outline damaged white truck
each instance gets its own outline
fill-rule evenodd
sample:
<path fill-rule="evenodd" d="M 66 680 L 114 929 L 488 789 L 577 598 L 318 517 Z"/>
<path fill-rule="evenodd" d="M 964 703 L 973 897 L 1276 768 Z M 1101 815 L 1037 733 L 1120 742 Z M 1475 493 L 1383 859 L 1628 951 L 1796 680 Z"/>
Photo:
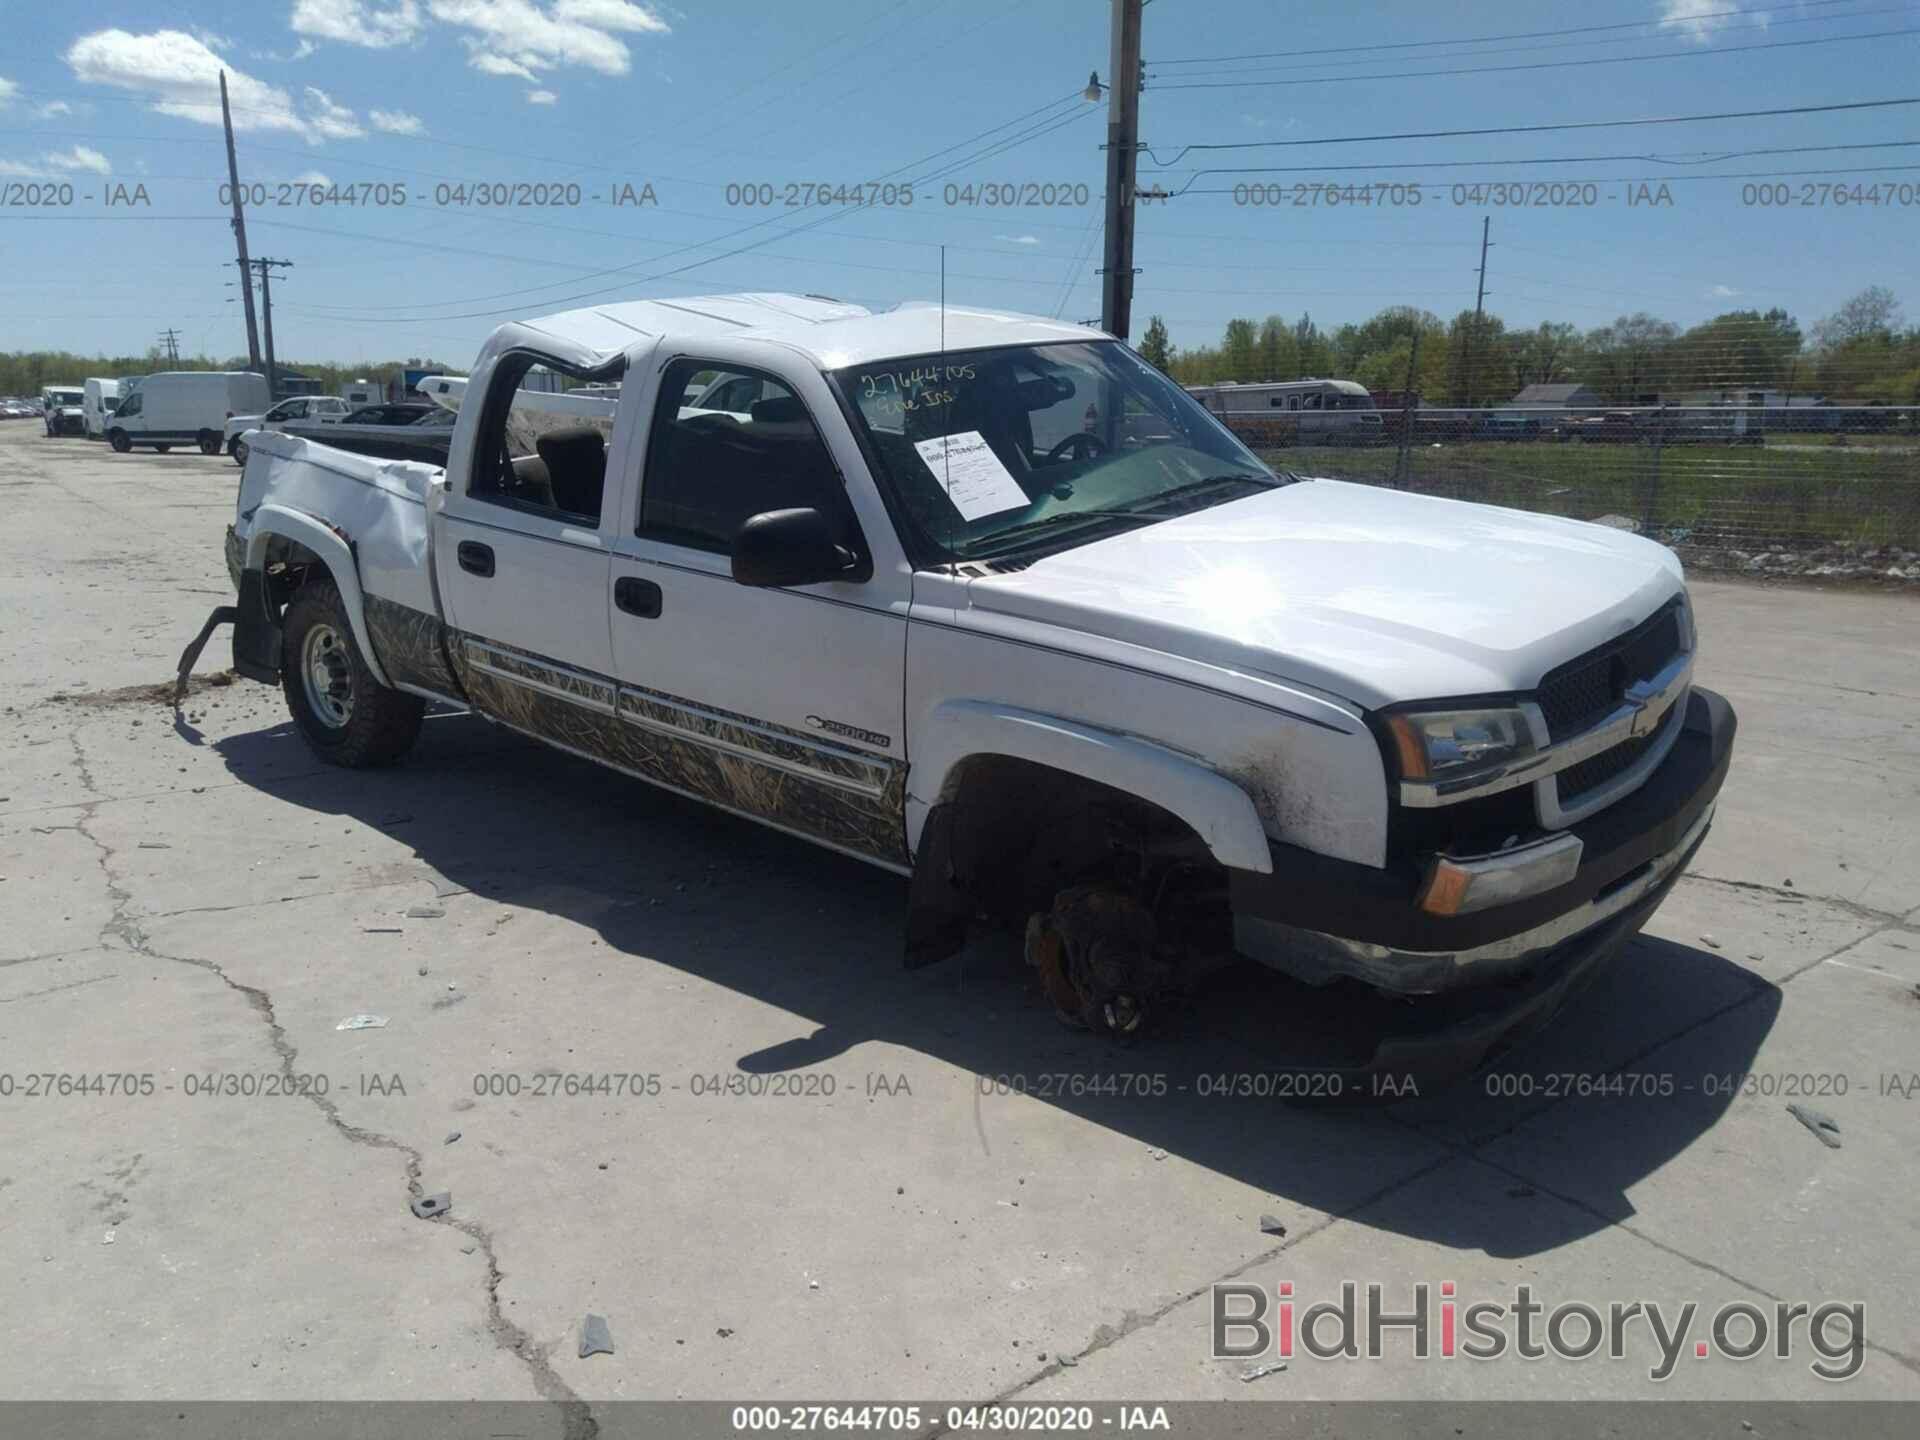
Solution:
<path fill-rule="evenodd" d="M 1736 720 L 1724 699 L 1692 684 L 1695 627 L 1678 560 L 1661 545 L 1611 528 L 1271 471 L 1177 385 L 1104 333 L 1032 317 L 916 304 L 881 313 L 808 296 L 753 294 L 599 306 L 501 327 L 483 347 L 464 392 L 445 469 L 368 459 L 281 434 L 253 434 L 227 548 L 239 601 L 216 612 L 182 661 L 182 681 L 216 623 L 232 620 L 235 669 L 283 688 L 296 724 L 321 758 L 352 767 L 394 762 L 414 743 L 427 702 L 458 706 L 585 758 L 910 876 L 907 957 L 922 964 L 960 949 L 970 925 L 997 917 L 1018 928 L 1052 1004 L 1070 1021 L 1124 1036 L 1213 962 L 1244 955 L 1312 985 L 1350 984 L 1409 1000 L 1371 1064 L 1455 1075 L 1546 1017 L 1645 922 L 1705 836 L 1730 759 Z"/>

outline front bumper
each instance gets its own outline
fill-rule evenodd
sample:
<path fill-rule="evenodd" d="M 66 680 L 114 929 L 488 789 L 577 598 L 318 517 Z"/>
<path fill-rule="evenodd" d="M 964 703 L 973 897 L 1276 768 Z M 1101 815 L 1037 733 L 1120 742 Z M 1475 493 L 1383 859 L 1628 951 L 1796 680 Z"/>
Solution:
<path fill-rule="evenodd" d="M 1634 793 L 1565 831 L 1581 841 L 1580 863 L 1566 883 L 1524 899 L 1452 915 L 1432 915 L 1417 903 L 1424 873 L 1411 863 L 1375 869 L 1275 844 L 1273 873 L 1230 872 L 1236 946 L 1244 954 L 1315 984 L 1347 977 L 1393 993 L 1431 994 L 1529 974 L 1603 932 L 1610 933 L 1622 917 L 1650 913 L 1703 839 L 1731 758 L 1736 722 L 1732 708 L 1718 694 L 1695 687 L 1687 699 L 1680 733 L 1663 761 Z"/>

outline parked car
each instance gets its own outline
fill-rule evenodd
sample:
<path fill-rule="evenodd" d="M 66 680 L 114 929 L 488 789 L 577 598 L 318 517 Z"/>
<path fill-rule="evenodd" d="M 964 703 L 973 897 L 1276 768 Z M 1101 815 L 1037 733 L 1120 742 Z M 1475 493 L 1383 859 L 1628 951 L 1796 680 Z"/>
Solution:
<path fill-rule="evenodd" d="M 353 425 L 410 425 L 438 408 L 431 404 L 417 403 L 382 403 L 363 406 L 348 412 L 342 423 Z"/>
<path fill-rule="evenodd" d="M 84 387 L 77 385 L 50 385 L 43 388 L 41 395 L 41 412 L 48 437 L 85 433 L 84 398 Z"/>
<path fill-rule="evenodd" d="M 1615 411 L 1596 416 L 1583 417 L 1565 422 L 1561 430 L 1562 438 L 1582 443 L 1603 443 L 1626 444 L 1636 443 L 1642 438 L 1639 424 L 1633 411 Z"/>
<path fill-rule="evenodd" d="M 1491 412 L 1480 417 L 1479 438 L 1496 441 L 1526 441 L 1538 439 L 1542 430 L 1539 417 L 1521 412 Z"/>
<path fill-rule="evenodd" d="M 344 419 L 350 411 L 349 403 L 337 397 L 318 395 L 289 398 L 282 401 L 261 414 L 233 415 L 226 420 L 223 431 L 223 447 L 240 465 L 246 464 L 247 446 L 243 437 L 247 431 L 256 429 L 279 430 L 288 422 L 311 420 L 317 423 L 333 423 Z"/>
<path fill-rule="evenodd" d="M 115 451 L 124 453 L 137 445 L 149 445 L 159 453 L 166 453 L 176 444 L 195 444 L 203 454 L 216 455 L 222 450 L 226 421 L 237 413 L 267 410 L 269 396 L 265 378 L 252 372 L 187 371 L 148 375 L 137 392 L 121 401 L 108 423 L 107 438 Z"/>
<path fill-rule="evenodd" d="M 1438 1080 L 1476 1064 L 1504 1037 L 1540 1022 L 1627 941 L 1664 897 L 1707 832 L 1731 755 L 1736 719 L 1724 699 L 1693 684 L 1695 627 L 1678 558 L 1659 543 L 1601 526 L 1272 471 L 1158 369 L 1101 332 L 1040 318 L 918 304 L 887 311 L 786 294 L 603 305 L 499 328 L 481 350 L 454 427 L 451 468 L 378 461 L 288 433 L 255 435 L 226 543 L 237 594 L 181 657 L 181 686 L 215 624 L 232 621 L 235 669 L 278 687 L 313 753 L 343 767 L 390 764 L 416 743 L 427 701 L 444 701 L 617 770 L 910 877 L 905 942 L 911 964 L 953 954 L 981 915 L 1012 922 L 1049 1001 L 1071 1023 L 1126 1036 L 1210 965 L 1244 955 L 1296 979 L 1396 997 L 1396 1023 L 1362 1071 Z M 745 419 L 685 403 L 701 371 L 761 382 Z M 521 387 L 534 365 L 570 381 L 619 385 L 618 399 L 539 395 Z M 1126 444 L 1127 417 L 1144 413 L 1163 439 Z"/>
<path fill-rule="evenodd" d="M 414 404 L 364 407 L 347 415 L 339 422 L 322 425 L 311 420 L 291 422 L 284 427 L 287 433 L 318 440 L 343 450 L 379 458 L 416 460 L 431 464 L 445 464 L 454 430 L 455 414 L 439 406 Z"/>

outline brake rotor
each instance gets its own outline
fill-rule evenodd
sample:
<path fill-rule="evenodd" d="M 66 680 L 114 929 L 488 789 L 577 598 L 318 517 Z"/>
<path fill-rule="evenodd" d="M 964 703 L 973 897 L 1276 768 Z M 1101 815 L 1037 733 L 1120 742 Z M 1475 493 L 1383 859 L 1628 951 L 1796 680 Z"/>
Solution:
<path fill-rule="evenodd" d="M 1155 957 L 1156 925 L 1149 910 L 1130 896 L 1105 886 L 1091 885 L 1061 891 L 1049 912 L 1031 915 L 1026 932 L 1026 960 L 1038 972 L 1043 989 L 1063 1023 L 1123 1038 L 1135 1034 L 1144 1021 L 1152 996 L 1166 984 L 1169 969 Z"/>

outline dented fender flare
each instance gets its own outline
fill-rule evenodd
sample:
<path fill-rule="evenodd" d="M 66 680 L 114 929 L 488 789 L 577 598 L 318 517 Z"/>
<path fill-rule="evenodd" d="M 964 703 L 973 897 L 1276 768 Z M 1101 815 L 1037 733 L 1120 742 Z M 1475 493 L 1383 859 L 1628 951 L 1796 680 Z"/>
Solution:
<path fill-rule="evenodd" d="M 975 756 L 996 755 L 1024 760 L 1099 783 L 1151 803 L 1186 823 L 1224 867 L 1262 874 L 1272 873 L 1270 841 L 1251 797 L 1242 787 L 1194 758 L 1151 741 L 1005 705 L 978 701 L 947 701 L 935 707 L 913 745 L 906 818 L 909 848 L 917 854 L 928 814 L 950 796 L 962 763 Z"/>
<path fill-rule="evenodd" d="M 372 676 L 382 687 L 390 684 L 371 642 L 357 564 L 349 540 L 316 516 L 266 502 L 255 511 L 248 539 L 243 573 L 264 574 L 268 545 L 275 537 L 293 541 L 313 552 L 328 570 L 345 609 L 353 637 Z"/>

